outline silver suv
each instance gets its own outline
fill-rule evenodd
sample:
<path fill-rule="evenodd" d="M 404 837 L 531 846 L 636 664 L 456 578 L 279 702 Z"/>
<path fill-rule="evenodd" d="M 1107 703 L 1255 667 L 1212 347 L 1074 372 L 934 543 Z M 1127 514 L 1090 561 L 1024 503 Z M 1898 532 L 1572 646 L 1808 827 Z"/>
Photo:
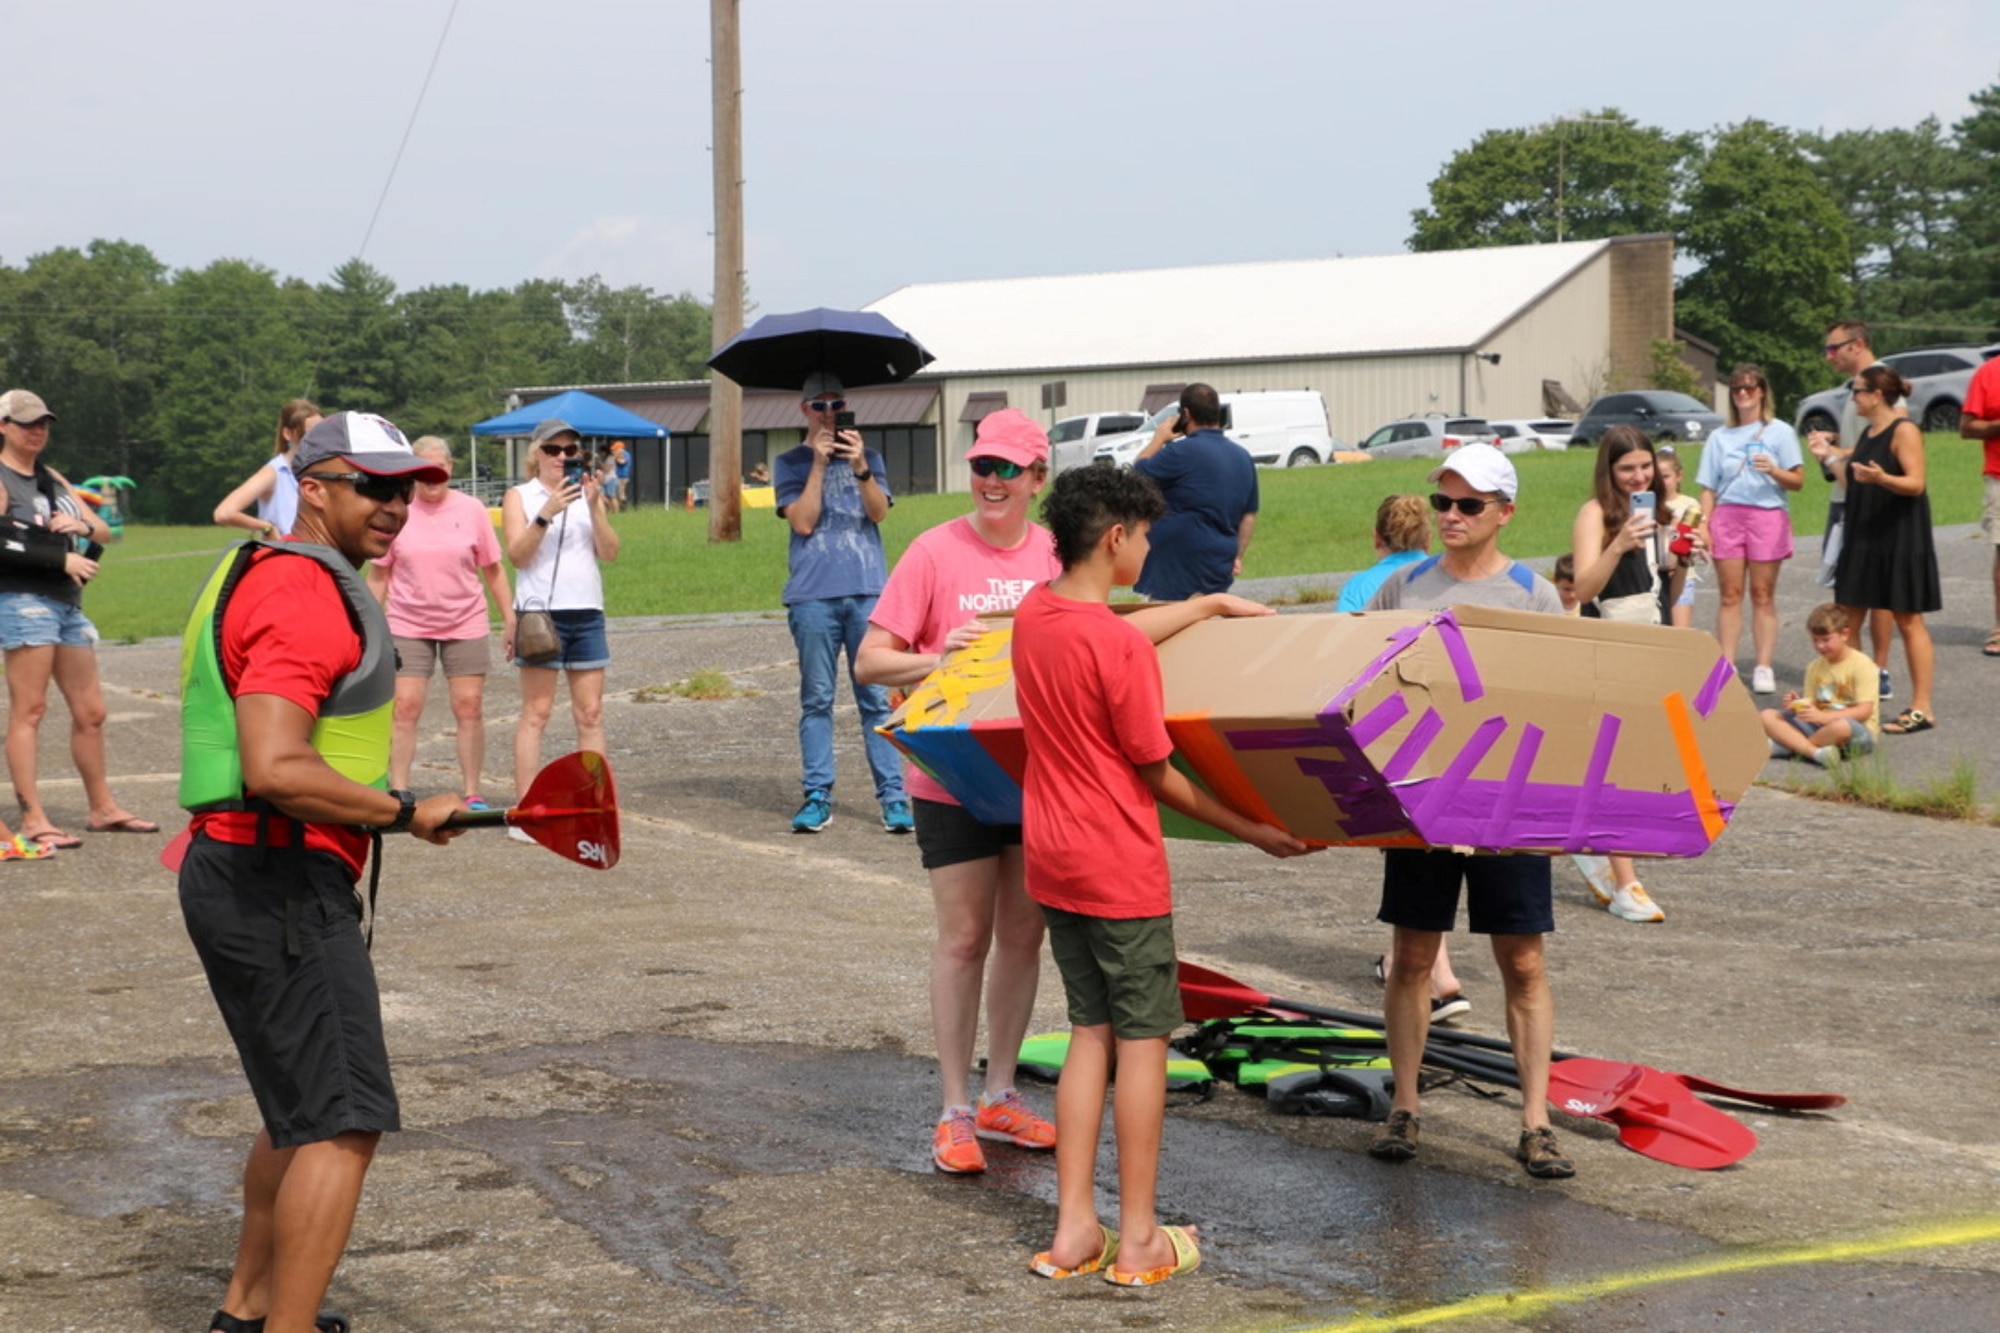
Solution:
<path fill-rule="evenodd" d="M 1973 373 L 1984 361 L 2000 353 L 2000 344 L 1982 346 L 1960 345 L 1913 349 L 1888 355 L 1880 359 L 1911 383 L 1911 391 L 1905 405 L 1909 416 L 1926 431 L 1955 433 L 1959 427 L 1960 412 Z M 1794 423 L 1801 435 L 1814 430 L 1835 431 L 1850 393 L 1846 381 L 1838 386 L 1808 396 L 1800 402 Z"/>
<path fill-rule="evenodd" d="M 1478 418 L 1431 415 L 1392 422 L 1371 433 L 1358 447 L 1373 458 L 1415 458 L 1438 457 L 1461 444 L 1477 441 L 1495 443 L 1494 433 L 1486 421 Z"/>

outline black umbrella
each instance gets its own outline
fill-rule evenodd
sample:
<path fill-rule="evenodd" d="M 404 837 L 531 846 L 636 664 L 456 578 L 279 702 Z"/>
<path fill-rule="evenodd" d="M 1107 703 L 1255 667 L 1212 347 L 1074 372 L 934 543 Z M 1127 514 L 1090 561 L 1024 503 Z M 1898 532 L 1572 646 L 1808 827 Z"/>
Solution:
<path fill-rule="evenodd" d="M 914 338 L 877 313 L 817 308 L 800 312 L 765 315 L 718 350 L 706 364 L 743 387 L 799 391 L 809 376 L 822 372 L 837 376 L 844 387 L 853 388 L 903 381 L 935 358 Z"/>

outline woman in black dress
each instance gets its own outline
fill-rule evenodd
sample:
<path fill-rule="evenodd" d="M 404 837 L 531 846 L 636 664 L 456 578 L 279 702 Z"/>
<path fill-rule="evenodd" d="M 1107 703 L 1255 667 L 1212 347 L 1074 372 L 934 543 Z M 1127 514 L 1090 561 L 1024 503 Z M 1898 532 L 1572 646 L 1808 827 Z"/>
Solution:
<path fill-rule="evenodd" d="M 1892 734 L 1913 734 L 1933 728 L 1934 649 L 1923 615 L 1941 609 L 1941 591 L 1926 484 L 1925 443 L 1920 427 L 1895 409 L 1910 387 L 1894 370 L 1879 364 L 1859 372 L 1851 383 L 1854 405 L 1867 427 L 1845 464 L 1848 493 L 1845 535 L 1836 573 L 1835 597 L 1859 625 L 1861 609 L 1888 609 L 1904 642 L 1912 689 L 1911 705 L 1881 729 Z"/>

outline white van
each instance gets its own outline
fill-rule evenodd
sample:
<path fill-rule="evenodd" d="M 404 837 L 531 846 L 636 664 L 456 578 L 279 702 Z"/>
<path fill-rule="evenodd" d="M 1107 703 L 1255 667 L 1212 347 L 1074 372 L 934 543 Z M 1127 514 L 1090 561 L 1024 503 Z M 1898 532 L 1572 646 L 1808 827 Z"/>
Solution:
<path fill-rule="evenodd" d="M 1313 390 L 1278 390 L 1220 393 L 1224 433 L 1250 453 L 1253 461 L 1262 466 L 1303 466 L 1329 462 L 1335 445 L 1329 435 L 1323 395 Z M 1151 438 L 1160 421 L 1179 415 L 1177 402 L 1162 407 L 1136 432 L 1099 440 L 1093 460 L 1130 464 Z"/>

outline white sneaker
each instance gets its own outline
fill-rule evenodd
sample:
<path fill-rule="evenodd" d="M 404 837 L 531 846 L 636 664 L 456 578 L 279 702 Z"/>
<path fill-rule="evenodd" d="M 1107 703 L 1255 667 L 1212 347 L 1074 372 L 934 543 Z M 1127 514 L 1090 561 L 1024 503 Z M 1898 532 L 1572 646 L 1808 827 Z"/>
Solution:
<path fill-rule="evenodd" d="M 1643 923 L 1664 921 L 1664 912 L 1650 897 L 1642 885 L 1635 881 L 1619 888 L 1614 894 L 1608 908 L 1611 914 L 1627 921 Z"/>
<path fill-rule="evenodd" d="M 1577 870 L 1581 873 L 1594 896 L 1600 904 L 1608 907 L 1614 899 L 1615 887 L 1611 878 L 1608 857 L 1573 853 L 1570 859 Z"/>
<path fill-rule="evenodd" d="M 523 829 L 517 826 L 508 826 L 508 837 L 518 842 L 534 844 L 536 840 Z"/>
<path fill-rule="evenodd" d="M 1759 665 L 1753 668 L 1751 691 L 1756 694 L 1770 694 L 1775 692 L 1776 687 L 1773 669 L 1768 666 Z"/>
<path fill-rule="evenodd" d="M 1832 769 L 1840 762 L 1840 750 L 1832 745 L 1817 748 L 1814 755 L 1814 762 L 1824 769 Z"/>

